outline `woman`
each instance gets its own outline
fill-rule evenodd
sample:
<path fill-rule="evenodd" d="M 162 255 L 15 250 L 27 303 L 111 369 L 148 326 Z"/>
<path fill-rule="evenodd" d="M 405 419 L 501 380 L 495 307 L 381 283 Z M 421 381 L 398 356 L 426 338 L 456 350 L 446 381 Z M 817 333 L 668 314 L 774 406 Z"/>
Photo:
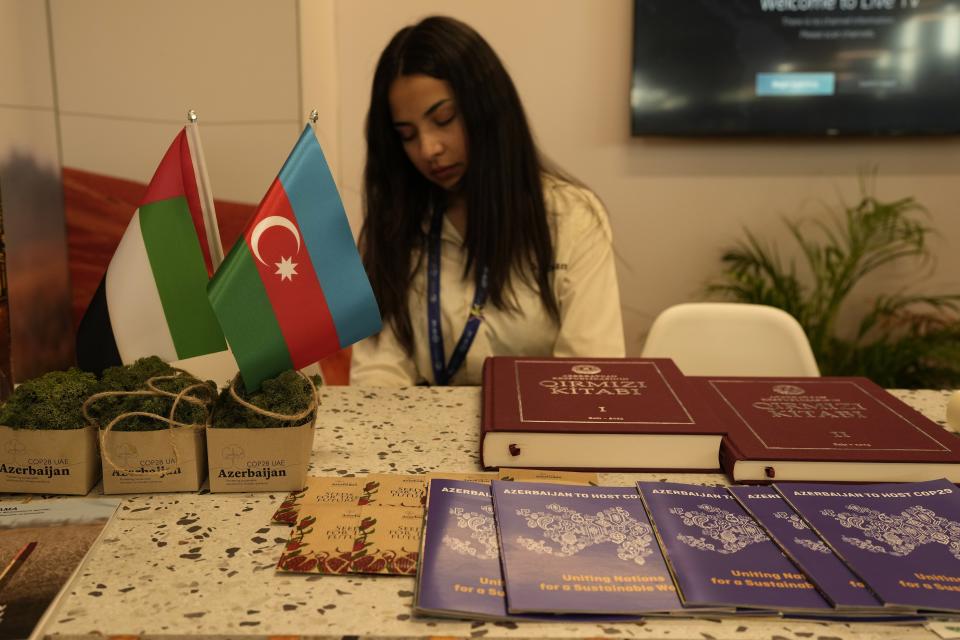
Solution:
<path fill-rule="evenodd" d="M 624 356 L 624 342 L 610 231 L 606 213 L 595 195 L 543 166 L 513 83 L 493 50 L 471 27 L 448 17 L 431 17 L 398 32 L 384 50 L 376 68 L 367 123 L 367 161 L 364 178 L 365 217 L 360 242 L 364 262 L 385 323 L 382 333 L 354 346 L 351 383 L 375 386 L 401 386 L 417 384 L 480 384 L 483 360 L 490 355 L 561 356 Z"/>

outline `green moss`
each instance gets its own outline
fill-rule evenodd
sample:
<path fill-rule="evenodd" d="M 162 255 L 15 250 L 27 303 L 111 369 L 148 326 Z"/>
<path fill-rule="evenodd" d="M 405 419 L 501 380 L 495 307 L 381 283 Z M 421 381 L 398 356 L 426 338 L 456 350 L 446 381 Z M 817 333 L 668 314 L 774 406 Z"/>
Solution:
<path fill-rule="evenodd" d="M 237 385 L 237 394 L 246 401 L 267 411 L 289 415 L 300 413 L 308 407 L 313 397 L 313 390 L 311 384 L 293 370 L 289 370 L 272 379 L 263 381 L 260 389 L 252 393 L 247 392 L 241 380 Z M 298 426 L 312 419 L 312 415 L 299 421 L 279 420 L 258 414 L 235 402 L 230 395 L 228 388 L 221 392 L 214 411 L 213 428 L 269 428 Z M 319 387 L 321 383 L 319 377 L 313 377 L 312 385 Z"/>
<path fill-rule="evenodd" d="M 131 365 L 108 368 L 104 371 L 98 392 L 148 390 L 147 381 L 158 376 L 171 376 L 178 373 L 161 359 L 155 356 L 140 359 Z M 99 398 L 92 403 L 89 413 L 102 429 L 120 414 L 132 412 L 144 412 L 168 417 L 174 400 L 163 396 L 124 395 Z M 182 401 L 178 404 L 174 420 L 187 424 L 204 424 L 207 417 L 207 408 L 194 403 Z M 168 424 L 162 421 L 142 416 L 133 416 L 118 423 L 113 428 L 118 431 L 150 431 L 168 428 Z M 198 379 L 188 375 L 181 375 L 173 379 L 156 381 L 155 388 L 177 394 L 186 387 L 200 383 Z M 213 394 L 198 389 L 188 394 L 209 403 Z M 206 382 L 214 390 L 212 382 Z"/>
<path fill-rule="evenodd" d="M 120 391 L 131 391 L 145 388 L 148 379 L 159 376 L 173 375 L 174 371 L 171 366 L 156 355 L 139 359 L 130 365 L 110 367 L 105 370 L 101 377 L 101 385 L 103 390 Z"/>
<path fill-rule="evenodd" d="M 67 371 L 54 371 L 20 384 L 5 404 L 0 409 L 0 424 L 12 427 L 38 429 L 75 429 L 87 426 L 82 413 L 82 405 L 88 397 L 98 390 L 98 382 L 94 375 L 72 367 Z"/>

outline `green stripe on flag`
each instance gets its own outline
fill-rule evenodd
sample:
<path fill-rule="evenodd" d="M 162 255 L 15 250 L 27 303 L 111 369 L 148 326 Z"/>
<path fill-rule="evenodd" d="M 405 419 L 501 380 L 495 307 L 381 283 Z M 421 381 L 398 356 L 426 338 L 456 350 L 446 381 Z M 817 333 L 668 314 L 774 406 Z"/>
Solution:
<path fill-rule="evenodd" d="M 140 206 L 139 212 L 141 232 L 169 330 L 179 359 L 226 350 L 226 343 L 206 294 L 208 278 L 203 256 L 185 197 L 178 196 Z"/>
<path fill-rule="evenodd" d="M 209 286 L 209 299 L 229 341 L 247 389 L 252 390 L 259 388 L 261 382 L 293 367 L 288 348 L 247 243 L 241 237 L 225 259 Z"/>

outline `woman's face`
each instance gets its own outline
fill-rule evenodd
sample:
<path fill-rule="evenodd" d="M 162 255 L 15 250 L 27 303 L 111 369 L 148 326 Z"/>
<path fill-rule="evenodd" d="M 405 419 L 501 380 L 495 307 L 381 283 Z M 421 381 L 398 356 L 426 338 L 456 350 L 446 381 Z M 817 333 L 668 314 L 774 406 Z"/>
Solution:
<path fill-rule="evenodd" d="M 431 182 L 449 191 L 455 191 L 466 171 L 468 163 L 468 141 L 462 118 L 451 87 L 447 82 L 427 75 L 416 74 L 400 76 L 394 81 L 389 90 L 389 101 L 394 128 L 408 157 L 420 173 Z"/>

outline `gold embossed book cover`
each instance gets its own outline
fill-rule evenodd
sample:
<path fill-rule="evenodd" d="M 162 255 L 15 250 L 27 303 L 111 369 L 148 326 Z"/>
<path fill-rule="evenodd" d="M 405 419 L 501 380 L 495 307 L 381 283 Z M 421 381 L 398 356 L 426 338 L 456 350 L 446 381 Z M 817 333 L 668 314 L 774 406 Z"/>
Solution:
<path fill-rule="evenodd" d="M 721 460 L 724 470 L 733 480 L 745 482 L 800 481 L 896 482 L 929 480 L 946 477 L 954 482 L 960 481 L 960 439 L 907 405 L 868 379 L 859 377 L 784 378 L 710 377 L 693 380 L 717 414 L 729 427 L 721 449 Z"/>
<path fill-rule="evenodd" d="M 690 382 L 669 358 L 568 358 L 492 357 L 485 361 L 481 411 L 481 462 L 484 467 L 515 467 L 592 470 L 717 470 L 720 441 L 725 429 L 690 386 Z"/>

